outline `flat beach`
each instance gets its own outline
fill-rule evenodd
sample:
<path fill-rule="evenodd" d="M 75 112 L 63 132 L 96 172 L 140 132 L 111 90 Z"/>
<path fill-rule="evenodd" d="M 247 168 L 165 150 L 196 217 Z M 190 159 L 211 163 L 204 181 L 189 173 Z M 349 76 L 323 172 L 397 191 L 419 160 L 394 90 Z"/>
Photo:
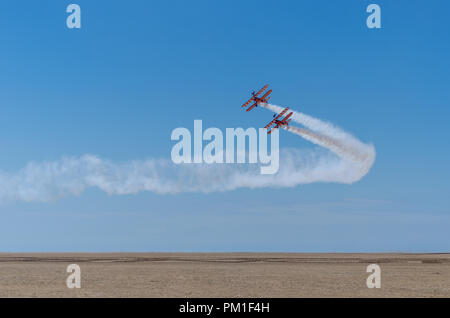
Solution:
<path fill-rule="evenodd" d="M 22 253 L 0 253 L 0 297 L 450 297 L 450 254 L 384 254 L 274 253 Z M 69 275 L 66 271 L 68 264 L 78 264 L 81 269 L 81 289 L 69 289 L 66 285 L 66 280 Z M 378 264 L 381 269 L 381 289 L 369 289 L 366 285 L 367 278 L 370 274 L 365 271 L 369 264 Z"/>

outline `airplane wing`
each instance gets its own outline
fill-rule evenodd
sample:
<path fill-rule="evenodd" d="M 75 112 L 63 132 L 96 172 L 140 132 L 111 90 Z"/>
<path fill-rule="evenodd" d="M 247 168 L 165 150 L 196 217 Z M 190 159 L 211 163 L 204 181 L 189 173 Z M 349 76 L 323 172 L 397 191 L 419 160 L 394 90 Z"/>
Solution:
<path fill-rule="evenodd" d="M 290 120 L 292 119 L 288 119 L 293 115 L 293 112 L 291 112 L 286 116 L 284 117 L 283 121 L 288 122 L 292 121 Z"/>
<path fill-rule="evenodd" d="M 272 121 L 264 127 L 264 129 L 268 129 L 274 122 L 275 121 Z"/>
<path fill-rule="evenodd" d="M 272 90 L 270 90 L 266 92 L 261 98 L 261 100 L 264 100 L 271 94 Z"/>
<path fill-rule="evenodd" d="M 277 119 L 283 116 L 289 109 L 289 107 L 285 108 L 275 119 Z"/>
<path fill-rule="evenodd" d="M 255 96 L 255 97 L 262 93 L 263 92 L 267 89 L 269 85 L 267 84 L 253 96 Z"/>
<path fill-rule="evenodd" d="M 245 107 L 251 103 L 254 99 L 254 97 L 253 97 L 251 98 L 247 101 L 247 102 L 242 105 L 242 107 Z"/>
<path fill-rule="evenodd" d="M 277 125 L 272 128 L 272 129 L 268 131 L 268 135 L 269 134 L 273 133 L 271 132 L 279 128 L 279 124 L 277 124 Z"/>
<path fill-rule="evenodd" d="M 253 105 L 246 109 L 248 110 L 245 111 L 249 111 L 258 105 L 257 104 L 256 101 Z"/>

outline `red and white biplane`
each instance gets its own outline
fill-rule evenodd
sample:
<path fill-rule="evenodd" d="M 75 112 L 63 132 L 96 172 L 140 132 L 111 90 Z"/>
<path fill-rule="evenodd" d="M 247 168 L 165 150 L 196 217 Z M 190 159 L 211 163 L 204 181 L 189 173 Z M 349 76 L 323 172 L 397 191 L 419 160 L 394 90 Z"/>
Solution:
<path fill-rule="evenodd" d="M 245 110 L 248 111 L 249 111 L 255 107 L 257 107 L 259 103 L 267 103 L 270 98 L 269 94 L 270 95 L 272 91 L 271 89 L 266 92 L 263 96 L 259 97 L 258 96 L 264 92 L 268 87 L 270 85 L 265 85 L 262 89 L 255 93 L 253 90 L 252 95 L 252 96 L 247 102 L 242 105 L 242 107 L 246 107 L 247 106 L 251 103 L 254 102 L 250 107 Z"/>
<path fill-rule="evenodd" d="M 274 119 L 268 124 L 263 128 L 267 129 L 274 124 L 276 125 L 268 131 L 268 134 L 271 134 L 272 131 L 279 128 L 280 127 L 287 126 L 292 119 L 289 117 L 291 117 L 293 113 L 292 111 L 287 115 L 283 118 L 282 117 L 286 114 L 289 109 L 289 107 L 287 107 L 279 114 L 278 115 L 274 115 Z"/>

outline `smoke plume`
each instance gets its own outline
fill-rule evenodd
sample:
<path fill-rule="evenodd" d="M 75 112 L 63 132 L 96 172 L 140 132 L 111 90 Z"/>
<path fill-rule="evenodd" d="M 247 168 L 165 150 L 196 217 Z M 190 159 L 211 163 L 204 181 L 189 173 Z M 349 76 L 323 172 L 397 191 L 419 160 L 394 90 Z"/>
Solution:
<path fill-rule="evenodd" d="M 310 130 L 289 125 L 285 130 L 298 135 L 324 148 L 302 149 L 280 149 L 280 169 L 275 175 L 260 175 L 259 164 L 175 164 L 169 159 L 152 159 L 123 162 L 114 162 L 92 155 L 86 155 L 79 157 L 65 157 L 58 161 L 46 162 L 31 162 L 17 172 L 0 171 L 0 202 L 11 201 L 51 201 L 69 195 L 79 195 L 88 188 L 96 187 L 111 195 L 135 194 L 144 191 L 148 191 L 160 194 L 173 194 L 185 192 L 210 192 L 227 191 L 243 188 L 289 187 L 316 182 L 333 182 L 350 184 L 359 180 L 369 171 L 375 159 L 375 150 L 373 146 L 363 143 L 351 135 L 332 125 L 298 112 L 294 112 L 292 119 Z M 277 113 L 284 108 L 264 103 L 262 106 Z"/>

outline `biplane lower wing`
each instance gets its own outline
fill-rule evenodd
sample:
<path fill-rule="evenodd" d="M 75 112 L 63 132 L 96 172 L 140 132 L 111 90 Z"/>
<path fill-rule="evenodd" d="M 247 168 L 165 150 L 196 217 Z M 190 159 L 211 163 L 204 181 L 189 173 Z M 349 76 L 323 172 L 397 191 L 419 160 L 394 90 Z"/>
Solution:
<path fill-rule="evenodd" d="M 253 105 L 246 109 L 246 111 L 250 111 L 252 109 L 257 106 L 257 102 L 256 101 Z"/>
<path fill-rule="evenodd" d="M 250 98 L 247 102 L 242 105 L 242 107 L 246 107 L 248 105 L 253 101 L 254 101 L 254 97 Z"/>
<path fill-rule="evenodd" d="M 283 120 L 284 122 L 289 123 L 292 119 L 293 118 L 289 118 L 293 115 L 293 112 L 290 112 Z"/>
<path fill-rule="evenodd" d="M 266 133 L 271 134 L 272 132 L 273 131 L 279 128 L 280 126 L 280 124 L 278 124 L 276 125 Z"/>

